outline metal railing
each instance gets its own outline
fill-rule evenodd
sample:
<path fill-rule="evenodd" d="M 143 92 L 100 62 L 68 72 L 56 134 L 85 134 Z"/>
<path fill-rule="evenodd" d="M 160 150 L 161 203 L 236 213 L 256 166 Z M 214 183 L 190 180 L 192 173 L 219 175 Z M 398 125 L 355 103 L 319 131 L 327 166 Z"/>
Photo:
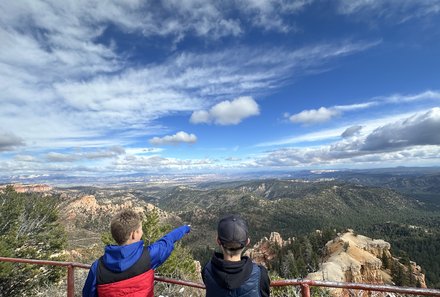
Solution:
<path fill-rule="evenodd" d="M 301 288 L 300 292 L 302 297 L 310 297 L 310 287 L 320 287 L 333 288 L 350 289 L 370 291 L 381 292 L 397 293 L 424 296 L 440 296 L 440 290 L 432 289 L 405 287 L 401 287 L 385 285 L 359 283 L 337 282 L 300 279 L 295 279 L 291 280 L 273 280 L 270 285 L 272 287 L 299 286 Z M 67 297 L 74 297 L 75 288 L 74 285 L 74 269 L 76 268 L 89 269 L 91 265 L 73 262 L 67 262 L 40 260 L 15 258 L 0 257 L 0 262 L 9 262 L 41 265 L 58 266 L 67 267 Z M 155 276 L 155 281 L 190 287 L 201 289 L 205 289 L 204 285 L 200 283 L 179 280 L 170 278 Z"/>

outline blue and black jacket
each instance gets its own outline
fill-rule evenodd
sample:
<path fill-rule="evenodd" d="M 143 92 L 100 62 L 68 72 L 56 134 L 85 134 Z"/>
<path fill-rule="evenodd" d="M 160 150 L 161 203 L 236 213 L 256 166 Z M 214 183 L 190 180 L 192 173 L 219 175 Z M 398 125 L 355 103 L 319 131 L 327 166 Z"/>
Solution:
<path fill-rule="evenodd" d="M 224 261 L 222 253 L 215 253 L 210 261 L 207 263 L 202 272 L 202 277 L 206 287 L 206 296 L 209 297 L 225 296 L 242 297 L 268 297 L 270 294 L 270 282 L 267 271 L 264 267 L 252 262 L 252 260 L 248 257 L 242 257 L 240 261 L 235 262 L 231 261 Z"/>

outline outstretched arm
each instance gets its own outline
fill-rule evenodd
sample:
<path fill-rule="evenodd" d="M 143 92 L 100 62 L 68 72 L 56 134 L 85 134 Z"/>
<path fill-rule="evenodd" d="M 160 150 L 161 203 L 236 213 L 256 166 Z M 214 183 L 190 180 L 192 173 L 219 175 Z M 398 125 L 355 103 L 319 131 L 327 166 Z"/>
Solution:
<path fill-rule="evenodd" d="M 190 232 L 190 225 L 184 225 L 173 230 L 164 236 L 160 239 L 149 246 L 148 247 L 150 255 L 152 269 L 155 269 L 165 262 L 165 261 L 171 254 L 174 248 L 174 243 L 182 238 L 185 234 Z"/>

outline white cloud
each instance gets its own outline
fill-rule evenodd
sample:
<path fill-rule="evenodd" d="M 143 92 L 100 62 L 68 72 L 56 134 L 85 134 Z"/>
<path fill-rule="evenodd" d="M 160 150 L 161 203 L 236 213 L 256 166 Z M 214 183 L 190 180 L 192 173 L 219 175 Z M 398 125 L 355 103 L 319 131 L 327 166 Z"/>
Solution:
<path fill-rule="evenodd" d="M 202 123 L 214 123 L 220 125 L 234 125 L 238 124 L 246 118 L 253 116 L 259 115 L 260 111 L 258 105 L 252 97 L 247 96 L 245 97 L 240 97 L 230 101 L 229 100 L 223 101 L 215 105 L 208 111 L 205 110 L 195 111 L 190 118 L 190 122 L 195 124 Z"/>
<path fill-rule="evenodd" d="M 294 123 L 312 124 L 316 123 L 320 123 L 328 121 L 334 117 L 340 115 L 339 111 L 335 109 L 330 109 L 323 107 L 322 107 L 318 109 L 305 110 L 297 114 L 295 114 L 289 117 L 289 120 Z"/>
<path fill-rule="evenodd" d="M 189 134 L 183 131 L 180 131 L 173 135 L 169 135 L 159 138 L 161 137 L 155 137 L 149 140 L 150 144 L 155 145 L 168 145 L 173 144 L 171 145 L 182 143 L 194 143 L 197 141 L 197 137 L 193 134 Z"/>
<path fill-rule="evenodd" d="M 190 118 L 190 122 L 194 124 L 206 123 L 210 123 L 212 120 L 209 111 L 203 110 L 199 110 L 193 112 Z"/>

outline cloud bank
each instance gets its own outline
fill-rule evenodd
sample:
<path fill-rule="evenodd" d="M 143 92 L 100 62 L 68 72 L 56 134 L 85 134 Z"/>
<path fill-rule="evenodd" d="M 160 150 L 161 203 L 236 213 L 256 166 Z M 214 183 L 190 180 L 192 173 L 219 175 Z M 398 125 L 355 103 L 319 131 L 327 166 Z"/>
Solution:
<path fill-rule="evenodd" d="M 374 131 L 365 135 L 358 135 L 361 130 L 362 126 L 353 126 L 346 129 L 342 134 L 343 139 L 328 145 L 322 145 L 315 148 L 311 147 L 305 148 L 284 148 L 271 151 L 257 161 L 258 166 L 272 166 L 277 167 L 321 165 L 348 164 L 353 164 L 374 162 L 378 163 L 383 162 L 400 161 L 403 159 L 413 160 L 418 158 L 423 159 L 437 158 L 440 153 L 440 114 L 440 108 L 433 108 L 425 112 L 416 114 L 392 123 L 377 127 Z"/>

